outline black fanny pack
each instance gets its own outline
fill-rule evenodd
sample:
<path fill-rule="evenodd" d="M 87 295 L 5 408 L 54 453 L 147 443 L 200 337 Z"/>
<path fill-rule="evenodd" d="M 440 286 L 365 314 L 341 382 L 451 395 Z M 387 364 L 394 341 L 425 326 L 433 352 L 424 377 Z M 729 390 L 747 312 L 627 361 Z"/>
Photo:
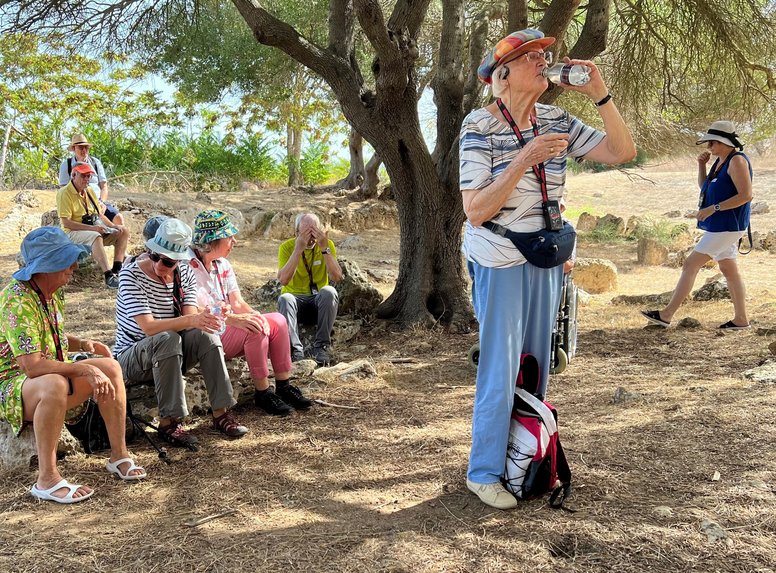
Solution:
<path fill-rule="evenodd" d="M 520 233 L 512 231 L 503 226 L 488 220 L 481 226 L 495 233 L 510 240 L 526 259 L 530 263 L 540 268 L 552 268 L 562 264 L 569 260 L 572 256 L 576 239 L 576 233 L 574 227 L 565 220 L 561 229 L 556 231 L 543 229 L 535 232 Z"/>

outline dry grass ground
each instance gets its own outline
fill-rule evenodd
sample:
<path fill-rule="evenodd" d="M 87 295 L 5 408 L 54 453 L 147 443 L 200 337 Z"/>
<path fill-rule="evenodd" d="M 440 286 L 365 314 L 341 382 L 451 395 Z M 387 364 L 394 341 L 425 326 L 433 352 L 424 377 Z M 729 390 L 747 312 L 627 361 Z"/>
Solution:
<path fill-rule="evenodd" d="M 309 386 L 308 393 L 330 402 L 358 406 L 357 411 L 318 407 L 307 413 L 278 421 L 246 407 L 239 414 L 252 433 L 237 442 L 223 439 L 202 419 L 195 428 L 203 448 L 195 454 L 173 450 L 174 464 L 164 465 L 144 443 L 131 448 L 151 476 L 142 483 L 127 485 L 108 476 L 100 456 L 75 456 L 61 463 L 64 476 L 96 487 L 94 499 L 68 508 L 36 502 L 26 493 L 35 476 L 34 470 L 0 473 L 0 571 L 297 571 L 468 572 L 539 571 L 772 572 L 776 561 L 776 464 L 772 446 L 776 432 L 776 390 L 743 378 L 741 373 L 762 361 L 773 338 L 746 331 L 719 336 L 714 327 L 731 317 L 729 303 L 692 303 L 679 312 L 699 319 L 704 327 L 694 330 L 645 328 L 634 307 L 610 305 L 610 295 L 597 295 L 580 313 L 579 354 L 566 372 L 550 380 L 550 398 L 561 413 L 561 432 L 574 474 L 573 513 L 550 511 L 542 500 L 521 504 L 516 511 L 499 512 L 481 504 L 464 486 L 474 379 L 465 357 L 477 334 L 453 335 L 440 331 L 395 331 L 385 324 L 368 329 L 340 352 L 344 359 L 370 357 L 377 366 L 378 376 Z M 691 208 L 694 195 L 692 173 L 648 172 L 655 185 L 630 180 L 621 174 L 582 175 L 569 179 L 572 207 L 625 215 Z M 679 270 L 636 266 L 633 244 L 582 244 L 580 255 L 610 257 L 620 266 L 619 293 L 656 293 L 672 289 Z M 97 286 L 69 286 L 67 323 L 73 331 L 112 340 L 114 295 Z M 761 327 L 774 327 L 773 257 L 755 252 L 741 260 L 753 320 Z M 233 258 L 244 287 L 261 284 L 273 275 L 277 243 L 253 237 L 242 241 Z M 395 231 L 367 231 L 364 250 L 345 254 L 363 266 L 389 269 L 399 254 Z M 0 241 L 0 273 L 5 281 L 12 271 L 19 238 L 6 228 Z M 776 176 L 764 166 L 757 171 L 756 194 L 776 207 Z M 729 533 L 726 541 L 710 542 L 700 528 L 704 518 L 718 523 Z M 230 509 L 236 512 L 192 528 L 184 523 Z M 618 386 L 639 394 L 633 400 L 612 404 Z M 754 220 L 759 231 L 776 227 L 767 214 Z M 253 201 L 281 201 L 280 195 L 268 190 Z M 225 203 L 246 203 L 250 198 L 224 195 Z M 7 204 L 12 194 L 1 193 L 0 203 Z M 704 271 L 699 283 L 716 271 Z M 390 362 L 406 356 L 414 362 Z"/>

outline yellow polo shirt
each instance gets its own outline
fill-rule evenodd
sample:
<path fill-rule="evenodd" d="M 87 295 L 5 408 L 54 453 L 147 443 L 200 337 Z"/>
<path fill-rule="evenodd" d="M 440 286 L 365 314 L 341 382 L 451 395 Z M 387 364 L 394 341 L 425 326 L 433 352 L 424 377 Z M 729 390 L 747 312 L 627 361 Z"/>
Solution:
<path fill-rule="evenodd" d="M 68 185 L 58 191 L 56 198 L 56 205 L 58 214 L 60 219 L 67 218 L 79 223 L 82 221 L 82 216 L 86 214 L 88 206 L 88 213 L 95 213 L 95 204 L 99 209 L 100 205 L 94 191 L 91 186 L 87 186 L 86 191 L 91 197 L 91 200 L 87 197 L 82 198 L 71 181 Z"/>
<path fill-rule="evenodd" d="M 310 276 L 307 269 L 308 265 L 312 272 L 312 277 L 319 290 L 328 285 L 328 274 L 323 256 L 317 244 L 311 249 L 307 249 L 303 252 L 295 272 L 288 284 L 282 287 L 281 294 L 310 295 Z M 282 268 L 289 260 L 294 250 L 296 238 L 292 238 L 282 243 L 279 248 L 278 261 L 278 269 Z M 336 249 L 332 241 L 328 239 L 328 247 L 336 259 Z"/>

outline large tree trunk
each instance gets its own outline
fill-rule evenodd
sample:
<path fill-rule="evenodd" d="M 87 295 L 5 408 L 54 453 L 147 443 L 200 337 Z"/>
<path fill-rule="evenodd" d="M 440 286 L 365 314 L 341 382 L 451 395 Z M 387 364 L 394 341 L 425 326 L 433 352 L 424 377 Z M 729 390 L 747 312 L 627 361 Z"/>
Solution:
<path fill-rule="evenodd" d="M 380 138 L 373 139 L 376 152 L 384 163 L 389 174 L 398 209 L 400 229 L 400 254 L 399 273 L 394 291 L 378 309 L 378 317 L 393 319 L 401 323 L 430 325 L 438 321 L 457 331 L 469 331 L 473 315 L 465 287 L 466 283 L 464 265 L 460 250 L 462 227 L 465 219 L 458 187 L 444 184 L 422 136 L 413 104 L 396 102 L 396 106 L 386 106 L 390 111 L 381 123 Z M 371 139 L 371 135 L 362 130 L 365 136 Z"/>
<path fill-rule="evenodd" d="M 335 185 L 343 189 L 355 189 L 360 188 L 365 179 L 365 169 L 363 155 L 363 138 L 355 129 L 351 127 L 348 142 L 350 158 L 350 167 L 348 175 L 344 178 L 336 182 Z"/>
<path fill-rule="evenodd" d="M 292 126 L 289 122 L 287 125 L 287 153 L 288 175 L 288 186 L 295 186 L 303 184 L 303 175 L 300 168 L 301 164 L 301 158 L 302 132 L 300 128 Z"/>

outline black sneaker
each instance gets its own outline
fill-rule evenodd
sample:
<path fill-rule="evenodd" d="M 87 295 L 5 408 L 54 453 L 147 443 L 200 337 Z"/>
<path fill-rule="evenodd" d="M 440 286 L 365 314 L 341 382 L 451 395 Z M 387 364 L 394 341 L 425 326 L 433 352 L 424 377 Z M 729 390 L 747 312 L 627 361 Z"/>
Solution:
<path fill-rule="evenodd" d="M 263 410 L 268 414 L 278 416 L 286 416 L 293 412 L 293 408 L 277 394 L 271 390 L 268 390 L 264 392 L 256 392 L 254 395 L 254 401 L 255 405 Z"/>
<path fill-rule="evenodd" d="M 316 362 L 318 366 L 330 366 L 330 359 L 327 346 L 322 346 L 313 349 L 313 357 Z"/>
<path fill-rule="evenodd" d="M 108 288 L 113 289 L 119 289 L 119 280 L 116 274 L 111 273 L 110 275 L 105 277 L 105 283 Z"/>
<path fill-rule="evenodd" d="M 310 409 L 312 405 L 312 401 L 304 397 L 301 390 L 297 387 L 290 384 L 285 388 L 276 390 L 278 396 L 286 403 L 289 404 L 298 410 L 305 410 Z"/>
<path fill-rule="evenodd" d="M 292 350 L 291 356 L 292 362 L 298 362 L 305 359 L 305 357 L 304 352 L 296 350 Z"/>

